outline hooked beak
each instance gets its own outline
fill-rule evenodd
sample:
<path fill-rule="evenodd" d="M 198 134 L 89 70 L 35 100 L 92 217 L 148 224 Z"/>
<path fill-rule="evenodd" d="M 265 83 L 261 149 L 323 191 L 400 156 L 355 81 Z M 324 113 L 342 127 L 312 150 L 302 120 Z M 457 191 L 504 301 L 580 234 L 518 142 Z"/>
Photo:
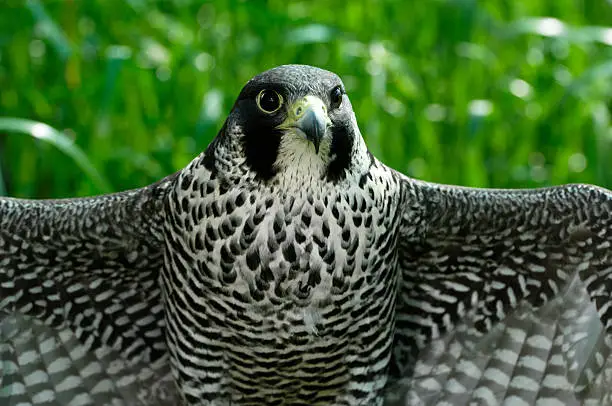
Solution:
<path fill-rule="evenodd" d="M 327 112 L 327 108 L 320 98 L 313 96 L 307 96 L 293 103 L 290 109 L 288 118 L 278 128 L 296 128 L 302 132 L 307 140 L 309 140 L 314 145 L 316 154 L 318 154 L 321 141 L 325 134 L 327 126 L 330 122 Z"/>

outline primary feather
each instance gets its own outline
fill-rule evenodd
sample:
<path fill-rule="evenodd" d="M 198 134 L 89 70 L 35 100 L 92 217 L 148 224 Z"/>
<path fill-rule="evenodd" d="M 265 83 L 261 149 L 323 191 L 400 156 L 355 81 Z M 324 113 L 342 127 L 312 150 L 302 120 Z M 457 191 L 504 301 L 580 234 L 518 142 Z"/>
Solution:
<path fill-rule="evenodd" d="M 610 296 L 609 291 L 612 197 L 611 192 L 584 184 L 531 191 L 483 190 L 436 185 L 410 179 L 383 165 L 367 151 L 341 80 L 335 74 L 312 67 L 288 65 L 262 73 L 245 85 L 218 136 L 202 154 L 177 174 L 140 190 L 86 199 L 43 201 L 0 199 L 0 397 L 12 404 L 164 404 L 181 402 L 191 405 L 331 404 L 340 405 L 501 404 L 610 403 Z"/>

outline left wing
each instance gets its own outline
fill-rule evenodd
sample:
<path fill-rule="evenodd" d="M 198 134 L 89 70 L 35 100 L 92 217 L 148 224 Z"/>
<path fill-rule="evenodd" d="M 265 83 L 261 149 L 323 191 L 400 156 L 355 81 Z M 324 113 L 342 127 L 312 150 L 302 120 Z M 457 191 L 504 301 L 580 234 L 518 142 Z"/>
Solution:
<path fill-rule="evenodd" d="M 612 324 L 612 205 L 612 192 L 592 186 L 577 185 L 531 190 L 488 190 L 437 185 L 413 180 L 398 174 L 405 187 L 403 221 L 398 247 L 401 279 L 397 305 L 396 330 L 392 366 L 395 381 L 387 398 L 388 404 L 414 405 L 447 403 L 452 405 L 475 404 L 504 404 L 508 405 L 610 403 L 612 399 L 612 365 L 610 328 Z"/>

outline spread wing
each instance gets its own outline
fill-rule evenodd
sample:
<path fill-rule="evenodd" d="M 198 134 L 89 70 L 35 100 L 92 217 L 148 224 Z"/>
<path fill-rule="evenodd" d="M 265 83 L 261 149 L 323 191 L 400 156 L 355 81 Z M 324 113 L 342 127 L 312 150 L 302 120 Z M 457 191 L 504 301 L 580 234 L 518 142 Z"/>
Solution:
<path fill-rule="evenodd" d="M 523 191 L 474 189 L 438 185 L 416 181 L 399 175 L 405 187 L 403 221 L 398 243 L 401 276 L 397 306 L 396 329 L 392 367 L 395 381 L 389 391 L 388 404 L 436 404 L 446 401 L 453 405 L 476 404 L 606 404 L 612 402 L 612 365 L 610 331 L 612 311 L 612 192 L 594 186 L 576 185 Z"/>
<path fill-rule="evenodd" d="M 173 387 L 170 379 L 163 333 L 163 316 L 158 283 L 158 273 L 162 266 L 162 201 L 169 179 L 146 188 L 117 194 L 91 198 L 48 201 L 36 201 L 0 198 L 0 404 L 90 405 L 115 404 L 168 404 L 173 401 Z"/>

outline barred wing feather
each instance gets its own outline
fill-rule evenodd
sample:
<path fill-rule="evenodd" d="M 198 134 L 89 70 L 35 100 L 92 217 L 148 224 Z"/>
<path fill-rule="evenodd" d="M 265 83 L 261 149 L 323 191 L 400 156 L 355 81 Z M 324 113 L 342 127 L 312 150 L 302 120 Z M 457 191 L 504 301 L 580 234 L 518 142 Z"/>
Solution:
<path fill-rule="evenodd" d="M 392 366 L 394 381 L 388 397 L 388 404 L 506 404 L 510 405 L 612 404 L 611 310 L 612 234 L 612 192 L 592 186 L 577 185 L 522 191 L 476 189 L 445 186 L 416 181 L 403 177 L 406 192 L 402 234 L 399 239 L 400 290 L 398 294 L 395 341 Z"/>
<path fill-rule="evenodd" d="M 47 201 L 32 201 L 6 198 L 0 199 L 0 405 L 30 404 L 37 405 L 168 404 L 174 401 L 175 391 L 170 377 L 163 331 L 164 323 L 158 276 L 163 263 L 162 250 L 162 198 L 167 187 L 168 179 L 147 188 L 94 198 Z"/>

